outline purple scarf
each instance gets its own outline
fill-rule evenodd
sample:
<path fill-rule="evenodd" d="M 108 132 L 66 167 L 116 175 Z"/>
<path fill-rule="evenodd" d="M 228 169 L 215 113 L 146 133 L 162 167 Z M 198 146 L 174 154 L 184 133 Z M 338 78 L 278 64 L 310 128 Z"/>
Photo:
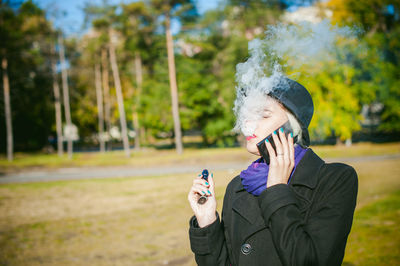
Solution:
<path fill-rule="evenodd" d="M 269 165 L 265 163 L 262 157 L 253 162 L 247 169 L 242 171 L 240 175 L 243 186 L 246 191 L 258 197 L 266 188 L 267 181 L 269 169 Z M 289 183 L 292 176 L 298 164 L 305 154 L 308 149 L 307 148 L 303 148 L 299 145 L 296 145 L 294 150 L 295 156 L 295 165 L 293 170 L 289 178 L 288 183 Z"/>

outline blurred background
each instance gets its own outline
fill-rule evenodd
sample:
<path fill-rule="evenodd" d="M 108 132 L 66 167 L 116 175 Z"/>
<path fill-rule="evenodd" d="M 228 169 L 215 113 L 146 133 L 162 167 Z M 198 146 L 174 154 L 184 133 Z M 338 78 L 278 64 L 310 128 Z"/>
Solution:
<path fill-rule="evenodd" d="M 243 136 L 231 132 L 236 119 L 232 110 L 235 97 L 235 66 L 248 58 L 248 41 L 263 37 L 268 26 L 281 24 L 316 23 L 327 20 L 333 25 L 354 27 L 358 32 L 358 40 L 338 40 L 336 57 L 313 68 L 296 69 L 296 79 L 309 90 L 314 100 L 315 112 L 309 129 L 313 148 L 327 162 L 337 161 L 350 164 L 357 170 L 359 177 L 358 203 L 343 265 L 399 265 L 400 258 L 400 2 L 395 0 L 264 0 L 251 1 L 229 0 L 160 0 L 138 1 L 121 0 L 65 1 L 48 0 L 24 1 L 0 0 L 0 58 L 1 62 L 0 131 L 0 265 L 195 265 L 188 238 L 188 221 L 192 214 L 186 199 L 193 177 L 206 168 L 213 172 L 217 183 L 216 192 L 220 211 L 226 184 L 256 158 L 246 153 Z"/>

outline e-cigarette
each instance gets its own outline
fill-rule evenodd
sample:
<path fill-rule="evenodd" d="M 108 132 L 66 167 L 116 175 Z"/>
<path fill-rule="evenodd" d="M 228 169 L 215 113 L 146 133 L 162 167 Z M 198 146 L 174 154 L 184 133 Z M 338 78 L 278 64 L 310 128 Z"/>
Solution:
<path fill-rule="evenodd" d="M 201 178 L 207 181 L 208 181 L 208 179 L 209 173 L 207 169 L 205 169 L 202 171 L 202 175 L 201 173 L 202 177 Z M 198 200 L 198 204 L 202 204 L 200 205 L 204 204 L 207 200 L 208 199 L 206 195 L 202 195 Z"/>
<path fill-rule="evenodd" d="M 268 140 L 275 151 L 276 151 L 276 146 L 273 139 L 272 134 L 270 134 L 259 142 L 259 143 L 256 144 L 260 154 L 264 159 L 267 164 L 271 163 L 270 162 L 270 158 L 265 142 L 267 138 Z M 276 130 L 277 132 L 279 129 L 279 128 L 283 128 L 285 133 L 286 138 L 287 137 L 289 133 L 293 132 L 293 130 L 288 120 L 286 123 L 285 123 Z M 297 136 L 293 139 L 294 143 L 296 143 L 297 139 Z M 279 139 L 279 134 L 277 134 L 277 135 Z"/>

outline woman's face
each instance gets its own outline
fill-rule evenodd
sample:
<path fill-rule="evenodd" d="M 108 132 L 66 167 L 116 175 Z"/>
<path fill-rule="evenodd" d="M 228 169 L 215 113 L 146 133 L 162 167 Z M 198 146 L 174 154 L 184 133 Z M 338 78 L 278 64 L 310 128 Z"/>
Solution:
<path fill-rule="evenodd" d="M 259 152 L 256 145 L 259 142 L 281 126 L 288 120 L 284 107 L 278 102 L 273 100 L 268 105 L 263 111 L 262 118 L 258 122 L 255 130 L 254 135 L 246 138 L 246 147 L 249 152 L 255 155 L 260 156 Z"/>

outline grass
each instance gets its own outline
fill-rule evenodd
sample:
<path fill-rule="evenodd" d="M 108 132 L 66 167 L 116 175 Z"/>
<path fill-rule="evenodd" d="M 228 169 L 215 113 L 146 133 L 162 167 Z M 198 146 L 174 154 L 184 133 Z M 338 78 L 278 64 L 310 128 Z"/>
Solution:
<path fill-rule="evenodd" d="M 196 265 L 189 247 L 188 232 L 188 221 L 192 213 L 186 198 L 193 176 L 186 174 L 155 176 L 137 178 L 115 178 L 0 185 L 0 265 L 173 265 Z M 351 163 L 359 175 L 359 196 L 353 226 L 347 246 L 344 265 L 398 265 L 400 261 L 399 255 L 400 239 L 399 221 L 400 213 L 400 159 L 396 158 L 370 162 Z M 219 210 L 221 210 L 223 196 L 227 184 L 238 172 L 220 171 L 214 173 Z M 355 149 L 373 151 L 383 149 L 381 145 L 369 147 L 364 145 Z M 237 151 L 228 149 L 213 152 L 228 155 Z M 389 153 L 398 148 L 398 143 L 387 146 Z M 351 151 L 343 147 L 346 154 L 356 154 L 360 151 Z M 337 153 L 336 146 L 332 151 L 326 150 L 327 155 Z M 200 150 L 198 161 L 205 160 Z M 341 157 L 349 157 L 339 153 Z M 210 158 L 216 155 L 211 153 Z"/>
<path fill-rule="evenodd" d="M 347 244 L 347 250 L 343 265 L 399 265 L 400 261 L 400 190 L 398 190 L 374 202 L 357 211 L 353 225 L 352 231 Z"/>
<path fill-rule="evenodd" d="M 55 154 L 36 154 L 16 153 L 15 158 L 13 162 L 8 162 L 4 155 L 0 156 L 0 173 L 14 172 L 34 168 L 45 168 L 78 167 L 85 166 L 89 167 L 104 166 L 121 166 L 125 165 L 143 167 L 150 167 L 153 165 L 173 165 L 185 163 L 186 164 L 201 164 L 210 161 L 228 162 L 235 161 L 245 161 L 253 158 L 241 147 L 235 148 L 227 148 L 223 149 L 213 148 L 196 149 L 192 148 L 187 148 L 183 154 L 179 155 L 173 150 L 162 150 L 148 149 L 141 151 L 132 151 L 132 158 L 126 158 L 123 151 L 116 151 L 108 152 L 103 154 L 96 152 L 75 153 L 72 159 L 68 159 L 67 154 L 60 158 Z M 364 143 L 354 144 L 350 147 L 342 146 L 313 146 L 313 148 L 322 158 L 354 157 L 366 155 L 396 154 L 400 153 L 400 143 L 392 143 L 380 144 Z"/>

